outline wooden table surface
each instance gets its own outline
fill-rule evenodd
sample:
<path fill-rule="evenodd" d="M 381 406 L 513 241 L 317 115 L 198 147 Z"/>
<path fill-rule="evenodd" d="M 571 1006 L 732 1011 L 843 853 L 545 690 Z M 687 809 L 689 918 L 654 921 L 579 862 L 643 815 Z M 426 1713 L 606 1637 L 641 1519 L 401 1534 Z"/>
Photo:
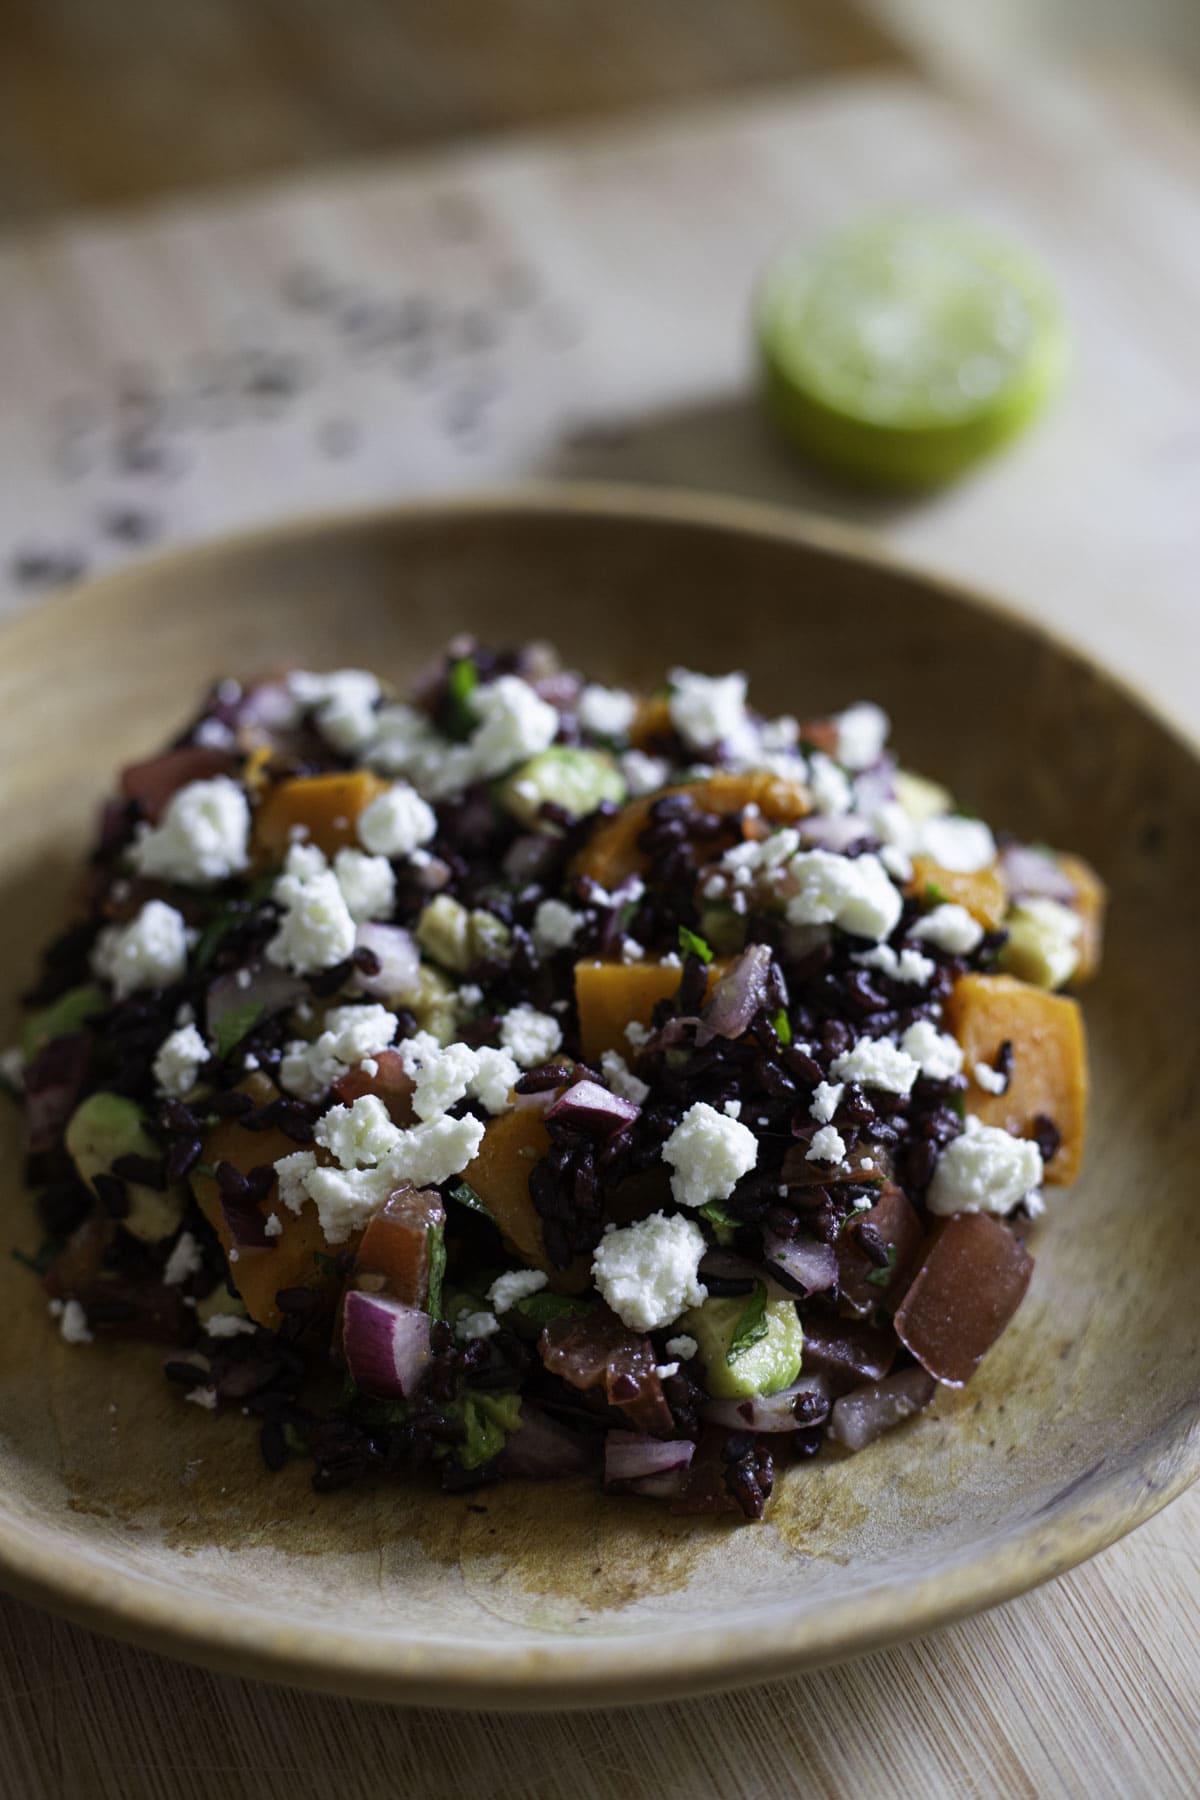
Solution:
<path fill-rule="evenodd" d="M 1196 570 L 1200 565 L 1200 339 L 1200 136 L 1162 86 L 1041 83 L 963 104 L 908 79 L 873 77 L 670 117 L 373 167 L 126 219 L 56 219 L 0 244 L 0 605 L 29 605 L 56 574 L 289 511 L 526 475 L 598 475 L 731 489 L 853 517 L 930 563 L 978 578 L 1092 644 L 1198 728 Z M 843 1668 L 728 1696 L 648 1709 L 519 1719 L 403 1712 L 275 1690 L 174 1665 L 0 1601 L 0 1796 L 175 1800 L 318 1794 L 692 1799 L 698 1795 L 1167 1797 L 1195 1794 L 1200 1720 L 1200 1490 L 1121 1544 L 1044 1590 L 931 1637 Z M 1056 270 L 1075 323 L 1080 372 L 1056 417 L 1003 461 L 954 493 L 910 507 L 861 502 L 814 484 L 769 443 L 750 397 L 744 314 L 755 271 L 783 231 L 811 231 L 874 205 L 920 199 L 980 212 L 1031 241 Z M 29 155 L 7 195 L 17 211 L 36 198 Z M 117 157 L 92 193 L 122 192 Z M 755 4 L 744 15 L 786 20 L 791 9 Z M 59 159 L 46 191 L 69 180 Z"/>

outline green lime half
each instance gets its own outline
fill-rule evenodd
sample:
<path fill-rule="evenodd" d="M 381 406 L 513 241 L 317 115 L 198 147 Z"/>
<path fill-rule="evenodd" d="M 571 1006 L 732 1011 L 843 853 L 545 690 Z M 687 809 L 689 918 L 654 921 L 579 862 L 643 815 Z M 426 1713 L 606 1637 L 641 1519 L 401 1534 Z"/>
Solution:
<path fill-rule="evenodd" d="M 767 272 L 756 317 L 768 403 L 785 434 L 813 459 L 858 481 L 893 487 L 926 488 L 952 479 L 1021 430 L 1040 411 L 1060 384 L 1068 362 L 1067 334 L 1060 305 L 1047 278 L 1023 254 L 954 219 L 908 217 L 875 223 L 841 237 L 811 254 L 787 253 Z"/>

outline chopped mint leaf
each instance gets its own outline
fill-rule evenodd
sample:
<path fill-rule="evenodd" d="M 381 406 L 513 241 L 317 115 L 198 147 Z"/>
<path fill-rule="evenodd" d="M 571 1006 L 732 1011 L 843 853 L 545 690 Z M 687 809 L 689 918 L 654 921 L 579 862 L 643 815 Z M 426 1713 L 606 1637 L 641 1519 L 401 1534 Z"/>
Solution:
<path fill-rule="evenodd" d="M 38 1277 L 44 1276 L 57 1258 L 63 1246 L 60 1241 L 51 1238 L 45 1240 L 32 1255 L 14 1247 L 11 1251 L 12 1257 L 19 1263 Z"/>
<path fill-rule="evenodd" d="M 772 1024 L 782 1046 L 788 1047 L 792 1044 L 793 1036 L 789 1018 L 786 1009 L 781 1007 L 773 1017 Z"/>
<path fill-rule="evenodd" d="M 468 657 L 458 659 L 451 665 L 447 679 L 446 716 L 448 735 L 460 741 L 468 740 L 477 722 L 469 701 L 479 684 L 479 672 L 474 660 Z"/>
<path fill-rule="evenodd" d="M 718 1244 L 728 1246 L 732 1241 L 736 1230 L 744 1221 L 733 1216 L 717 1202 L 710 1202 L 698 1209 L 699 1216 L 711 1225 Z"/>
<path fill-rule="evenodd" d="M 693 954 L 697 956 L 707 965 L 713 961 L 713 952 L 705 940 L 687 927 L 681 925 L 678 930 L 678 941 L 680 950 L 686 955 Z"/>
<path fill-rule="evenodd" d="M 867 1275 L 866 1280 L 869 1285 L 883 1288 L 889 1285 L 895 1271 L 897 1259 L 897 1250 L 895 1245 L 890 1245 L 888 1249 L 888 1258 L 886 1266 L 875 1268 Z"/>
<path fill-rule="evenodd" d="M 927 905 L 934 906 L 949 902 L 950 896 L 937 882 L 930 880 L 925 883 L 924 897 Z"/>
<path fill-rule="evenodd" d="M 732 1364 L 740 1354 L 749 1349 L 767 1335 L 768 1327 L 766 1316 L 767 1291 L 765 1283 L 759 1282 L 748 1298 L 731 1337 L 726 1356 L 727 1363 Z"/>
<path fill-rule="evenodd" d="M 222 1015 L 214 1031 L 217 1061 L 223 1060 L 254 1027 L 263 1015 L 265 1010 L 262 1002 L 250 1000 Z"/>
<path fill-rule="evenodd" d="M 581 1317 L 592 1311 L 591 1303 L 575 1298 L 542 1291 L 525 1297 L 517 1301 L 514 1309 L 520 1316 L 539 1327 L 559 1319 Z"/>
<path fill-rule="evenodd" d="M 446 1253 L 444 1229 L 441 1225 L 429 1225 L 427 1241 L 429 1270 L 427 1309 L 432 1319 L 440 1319 L 443 1312 L 443 1285 L 446 1266 Z"/>
<path fill-rule="evenodd" d="M 256 879 L 245 898 L 234 905 L 224 905 L 204 926 L 192 958 L 192 966 L 197 972 L 207 967 L 223 939 L 235 924 L 244 923 L 246 918 L 246 904 L 255 909 L 271 898 L 277 872 L 273 870 Z"/>
<path fill-rule="evenodd" d="M 471 1211 L 490 1217 L 489 1210 L 477 1192 L 468 1183 L 460 1181 L 448 1189 L 449 1197 Z"/>
<path fill-rule="evenodd" d="M 504 1447 L 508 1436 L 520 1428 L 520 1394 L 515 1392 L 496 1394 L 472 1391 L 465 1394 L 461 1403 L 462 1418 L 466 1434 L 464 1442 L 456 1448 L 457 1460 L 464 1469 L 473 1470 L 493 1460 Z"/>

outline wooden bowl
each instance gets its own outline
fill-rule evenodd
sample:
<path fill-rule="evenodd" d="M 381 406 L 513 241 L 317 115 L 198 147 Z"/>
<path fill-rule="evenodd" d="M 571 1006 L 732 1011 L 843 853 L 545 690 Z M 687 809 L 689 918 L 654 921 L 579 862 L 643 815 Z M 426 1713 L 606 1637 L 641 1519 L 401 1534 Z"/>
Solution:
<path fill-rule="evenodd" d="M 871 1648 L 1007 1598 L 1094 1554 L 1180 1493 L 1200 1467 L 1200 1347 L 1195 897 L 1200 888 L 1200 770 L 1195 753 L 1120 683 L 1022 619 L 893 562 L 844 534 L 750 506 L 571 491 L 409 508 L 288 528 L 155 561 L 61 597 L 6 627 L 0 677 L 2 995 L 25 986 L 35 951 L 65 911 L 97 803 L 118 765 L 152 748 L 181 721 L 208 678 L 290 658 L 316 667 L 363 663 L 402 678 L 457 629 L 500 642 L 552 636 L 570 658 L 617 681 L 653 681 L 668 664 L 749 669 L 762 707 L 808 713 L 869 695 L 890 709 L 905 756 L 999 826 L 1082 850 L 1112 885 L 1111 931 L 1103 976 L 1087 994 L 1096 1094 L 1086 1170 L 1074 1192 L 1052 1194 L 1029 1299 L 972 1384 L 855 1458 L 820 1460 L 787 1473 L 763 1527 L 671 1518 L 652 1503 L 606 1499 L 591 1487 L 515 1485 L 452 1499 L 392 1486 L 317 1498 L 301 1465 L 266 1474 L 251 1426 L 185 1405 L 160 1376 L 153 1347 L 62 1344 L 33 1278 L 0 1258 L 0 1583 L 89 1625 L 225 1669 L 367 1696 L 450 1705 L 568 1706 L 648 1699 L 759 1678 Z M 4 1108 L 6 1236 L 28 1246 L 37 1235 L 22 1187 L 16 1109 Z"/>

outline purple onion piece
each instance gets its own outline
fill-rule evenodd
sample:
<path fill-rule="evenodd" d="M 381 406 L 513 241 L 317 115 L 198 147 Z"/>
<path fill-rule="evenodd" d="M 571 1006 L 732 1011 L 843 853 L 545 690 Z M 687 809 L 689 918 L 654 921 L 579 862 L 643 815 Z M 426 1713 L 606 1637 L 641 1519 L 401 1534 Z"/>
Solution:
<path fill-rule="evenodd" d="M 1028 847 L 1019 845 L 1006 847 L 1001 854 L 1001 870 L 1010 898 L 1041 897 L 1050 898 L 1067 905 L 1073 904 L 1077 896 L 1075 887 L 1050 854 Z"/>
<path fill-rule="evenodd" d="M 857 775 L 854 782 L 856 810 L 861 814 L 871 815 L 896 796 L 895 779 L 895 762 L 886 755 L 870 767 Z"/>
<path fill-rule="evenodd" d="M 357 986 L 364 993 L 374 998 L 403 1000 L 414 992 L 418 984 L 420 971 L 420 954 L 414 939 L 408 931 L 398 926 L 379 923 L 364 923 L 359 925 L 356 936 L 356 948 L 370 950 L 381 964 L 378 973 L 368 974 L 359 971 L 356 977 Z"/>
<path fill-rule="evenodd" d="M 207 1032 L 210 1037 L 215 1036 L 224 1018 L 245 1008 L 260 1007 L 260 1017 L 265 1018 L 288 1009 L 307 997 L 308 990 L 304 980 L 282 969 L 263 964 L 239 971 L 229 971 L 214 978 L 207 990 L 205 1013 Z M 244 978 L 248 974 L 250 978 L 239 983 L 239 974 Z"/>
<path fill-rule="evenodd" d="M 831 815 L 812 814 L 800 822 L 799 829 L 805 844 L 837 854 L 843 854 L 854 844 L 865 841 L 873 835 L 865 820 L 853 814 Z"/>
<path fill-rule="evenodd" d="M 283 733 L 295 727 L 299 710 L 297 703 L 286 681 L 269 680 L 258 683 L 243 691 L 232 705 L 218 712 L 228 723 L 243 728 L 258 729 L 268 733 Z"/>
<path fill-rule="evenodd" d="M 708 1400 L 701 1410 L 706 1421 L 730 1430 L 758 1433 L 781 1433 L 795 1431 L 801 1424 L 796 1415 L 797 1401 L 809 1402 L 803 1422 L 805 1427 L 820 1423 L 828 1416 L 831 1400 L 830 1388 L 825 1377 L 818 1373 L 804 1375 L 792 1386 L 775 1394 L 753 1396 L 742 1399 Z"/>
<path fill-rule="evenodd" d="M 635 1122 L 640 1115 L 640 1107 L 590 1080 L 583 1079 L 562 1091 L 545 1113 L 546 1119 L 556 1119 L 597 1135 L 611 1135 Z"/>
<path fill-rule="evenodd" d="M 905 1369 L 874 1384 L 856 1389 L 836 1401 L 832 1409 L 828 1435 L 853 1453 L 861 1450 L 881 1435 L 920 1411 L 933 1399 L 938 1383 L 921 1367 Z"/>
<path fill-rule="evenodd" d="M 427 1313 L 381 1295 L 350 1288 L 344 1299 L 342 1343 L 343 1353 L 352 1380 L 364 1391 L 387 1398 L 402 1399 L 410 1397 L 418 1387 L 430 1358 L 430 1319 Z"/>
<path fill-rule="evenodd" d="M 744 1035 L 765 1000 L 772 959 L 771 947 L 763 944 L 752 944 L 738 956 L 729 970 L 717 983 L 701 1014 L 702 1026 L 696 1040 L 702 1044 L 717 1035 L 734 1040 Z"/>
<path fill-rule="evenodd" d="M 695 1445 L 689 1440 L 667 1440 L 621 1431 L 610 1431 L 605 1438 L 605 1487 L 613 1491 L 628 1491 L 659 1498 L 672 1498 L 682 1491 L 683 1481 L 694 1455 Z"/>
<path fill-rule="evenodd" d="M 836 1284 L 838 1277 L 838 1258 L 834 1246 L 804 1237 L 785 1239 L 770 1231 L 764 1231 L 763 1238 L 766 1268 L 786 1285 L 795 1287 L 805 1294 L 827 1291 Z"/>
<path fill-rule="evenodd" d="M 596 1440 L 572 1431 L 535 1406 L 523 1401 L 520 1410 L 520 1429 L 508 1438 L 499 1460 L 498 1471 L 505 1476 L 537 1480 L 563 1479 L 590 1471 L 595 1460 Z"/>

